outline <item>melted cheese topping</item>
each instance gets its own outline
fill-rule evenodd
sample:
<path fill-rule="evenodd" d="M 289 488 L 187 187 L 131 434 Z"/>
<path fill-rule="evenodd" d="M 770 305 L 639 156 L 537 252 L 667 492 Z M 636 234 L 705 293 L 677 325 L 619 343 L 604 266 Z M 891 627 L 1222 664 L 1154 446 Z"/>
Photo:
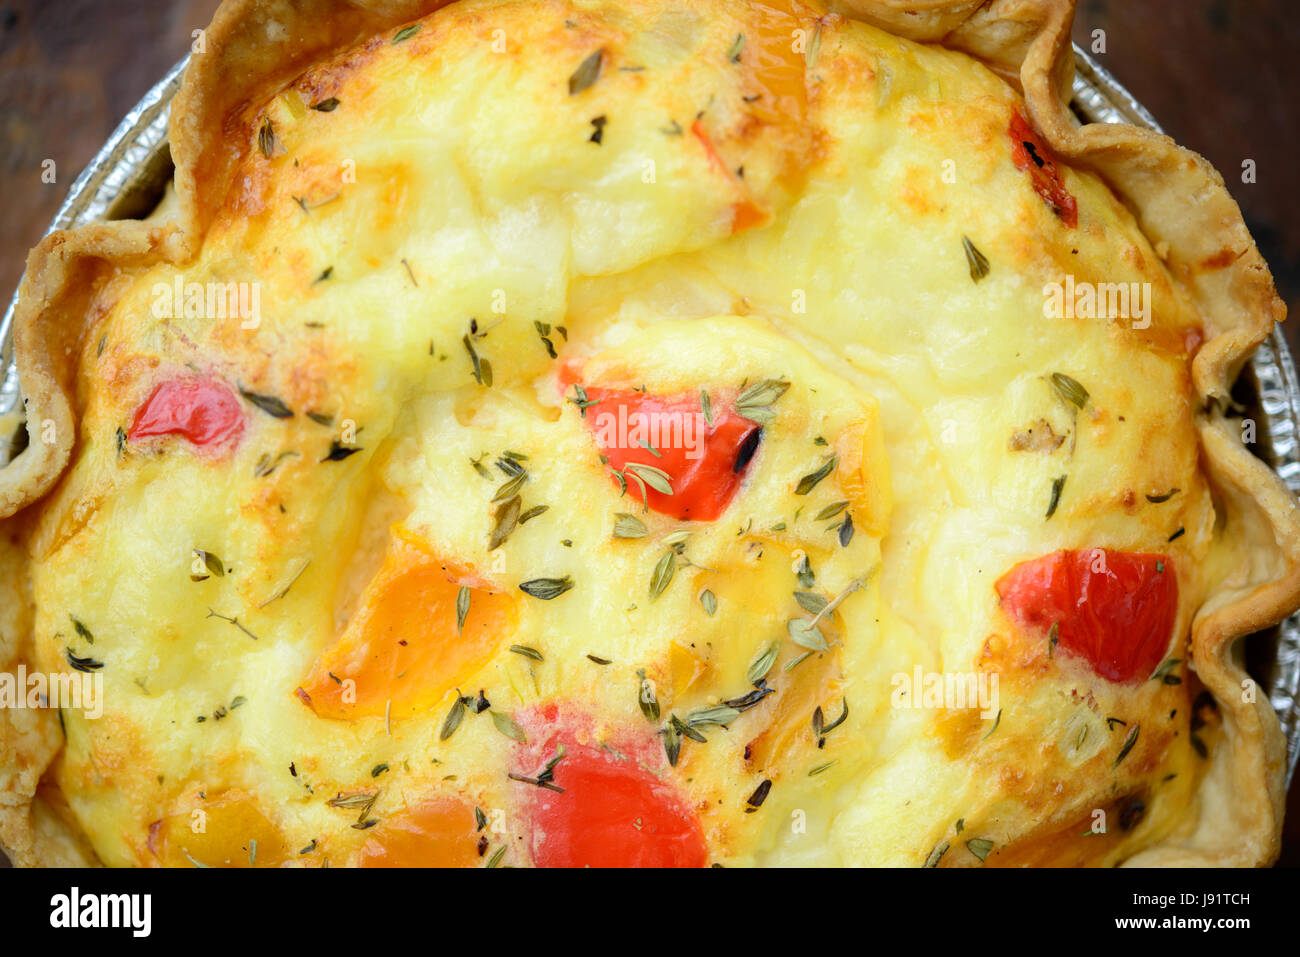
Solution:
<path fill-rule="evenodd" d="M 1215 533 L 1215 505 L 1198 461 L 1188 369 L 1199 321 L 1126 210 L 1095 176 L 1057 164 L 1079 211 L 1072 229 L 1042 200 L 1007 134 L 1020 98 L 976 62 L 799 5 L 468 1 L 321 64 L 231 125 L 243 168 L 195 263 L 115 276 L 102 295 L 113 303 L 86 341 L 80 385 L 85 411 L 74 463 L 31 538 L 41 663 L 58 670 L 69 652 L 103 662 L 106 714 L 94 721 L 70 711 L 58 781 L 99 854 L 109 864 L 532 863 L 537 785 L 542 744 L 557 721 L 580 743 L 642 766 L 696 819 L 710 861 L 731 864 L 1113 863 L 1188 824 L 1199 759 L 1190 729 L 1194 677 L 1172 662 L 1167 680 L 1112 684 L 1005 615 L 993 585 L 1016 564 L 1065 548 L 1160 552 L 1178 578 L 1179 610 L 1166 659 L 1182 659 L 1191 615 L 1243 550 Z M 642 508 L 636 482 L 621 496 L 563 368 L 590 385 L 730 403 L 752 383 L 784 381 L 735 498 L 715 522 L 681 522 Z M 129 439 L 134 414 L 159 382 L 199 375 L 244 391 L 245 430 L 233 448 L 202 455 L 182 438 Z M 1045 284 L 1147 283 L 1150 321 L 1045 315 Z M 998 674 L 997 709 L 900 707 L 898 676 Z M 251 283 L 260 322 L 164 307 L 175 284 Z M 662 755 L 668 724 L 753 692 L 754 661 L 770 649 L 769 696 L 682 741 L 675 768 Z M 796 590 L 842 601 L 820 619 L 826 648 L 806 656 L 787 623 L 803 617 Z M 544 505 L 491 550 L 500 488 L 521 465 L 520 514 Z M 1052 386 L 1054 372 L 1085 386 L 1082 409 Z M 519 589 L 542 578 L 572 585 L 549 599 Z M 618 512 L 641 520 L 644 536 L 615 537 Z M 974 279 L 963 237 L 988 261 L 988 274 Z M 800 481 L 830 462 L 822 480 L 802 495 Z"/>

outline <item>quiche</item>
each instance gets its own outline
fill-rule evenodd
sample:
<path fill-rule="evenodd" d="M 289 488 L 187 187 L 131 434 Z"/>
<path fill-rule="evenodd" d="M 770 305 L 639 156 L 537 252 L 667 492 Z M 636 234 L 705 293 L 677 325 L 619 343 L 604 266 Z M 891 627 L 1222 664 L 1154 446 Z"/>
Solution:
<path fill-rule="evenodd" d="M 1161 135 L 1124 126 L 1081 126 L 1068 109 L 1072 4 L 1061 0 L 617 0 L 227 0 L 197 43 L 169 121 L 175 187 L 152 217 L 52 233 L 31 254 L 14 326 L 28 443 L 0 475 L 4 561 L 0 665 L 102 685 L 97 707 L 0 708 L 0 843 L 16 862 L 159 866 L 941 866 L 1268 864 L 1278 852 L 1285 744 L 1265 696 L 1243 669 L 1238 641 L 1300 606 L 1296 502 L 1250 448 L 1256 436 L 1229 393 L 1241 365 L 1285 311 L 1238 211 L 1212 167 Z"/>

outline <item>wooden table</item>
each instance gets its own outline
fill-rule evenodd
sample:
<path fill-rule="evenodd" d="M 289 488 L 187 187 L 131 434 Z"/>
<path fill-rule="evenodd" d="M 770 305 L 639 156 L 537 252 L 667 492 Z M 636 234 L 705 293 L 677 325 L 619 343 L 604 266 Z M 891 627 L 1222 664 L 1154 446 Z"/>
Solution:
<path fill-rule="evenodd" d="M 1281 296 L 1294 309 L 1300 308 L 1300 191 L 1290 182 L 1300 150 L 1300 129 L 1293 104 L 1300 82 L 1300 24 L 1292 0 L 1081 0 L 1074 38 L 1087 49 L 1104 40 L 1098 59 L 1145 104 L 1177 141 L 1206 155 L 1224 175 L 1274 273 Z M 39 239 L 78 173 L 140 96 L 188 50 L 192 31 L 207 24 L 218 0 L 0 0 L 0 179 L 4 184 L 4 210 L 0 225 L 0 302 L 7 302 L 20 276 L 26 251 Z M 1283 863 L 1300 867 L 1300 783 L 1292 788 Z M 1257 181 L 1243 184 L 1240 171 L 1244 160 L 1254 160 Z M 42 162 L 55 160 L 56 183 L 41 183 Z M 1299 319 L 1286 330 L 1293 352 L 1300 353 Z"/>

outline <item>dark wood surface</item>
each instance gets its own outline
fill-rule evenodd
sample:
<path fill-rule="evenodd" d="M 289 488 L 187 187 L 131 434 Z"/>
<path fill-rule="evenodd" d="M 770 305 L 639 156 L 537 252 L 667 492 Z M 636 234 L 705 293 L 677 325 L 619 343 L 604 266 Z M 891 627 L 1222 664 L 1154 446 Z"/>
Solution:
<path fill-rule="evenodd" d="M 1300 151 L 1300 127 L 1293 104 L 1300 82 L 1300 23 L 1293 0 L 1080 0 L 1074 39 L 1090 50 L 1103 30 L 1105 50 L 1097 58 L 1144 103 L 1177 141 L 1202 153 L 1221 170 L 1274 274 L 1280 294 L 1293 310 L 1300 309 L 1300 192 L 1290 180 Z M 41 237 L 74 179 L 132 105 L 188 50 L 192 31 L 207 24 L 218 0 L 0 0 L 0 182 L 4 183 L 0 233 L 0 302 L 7 302 L 20 278 L 26 251 Z M 1292 787 L 1283 862 L 1300 867 L 1300 786 Z M 56 183 L 42 183 L 42 163 L 49 158 L 56 163 Z M 1243 160 L 1255 161 L 1256 183 L 1242 183 L 1241 171 Z M 1299 318 L 1286 329 L 1293 351 L 1300 352 Z"/>

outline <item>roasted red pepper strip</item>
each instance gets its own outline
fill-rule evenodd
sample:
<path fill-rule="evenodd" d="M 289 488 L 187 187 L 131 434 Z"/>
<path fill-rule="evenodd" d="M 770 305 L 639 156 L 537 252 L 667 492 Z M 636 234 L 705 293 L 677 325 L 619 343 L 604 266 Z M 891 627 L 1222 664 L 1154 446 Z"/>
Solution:
<path fill-rule="evenodd" d="M 1171 561 L 1163 555 L 1090 549 L 1052 553 L 1017 565 L 995 584 L 1002 606 L 1014 621 L 1037 635 L 1046 636 L 1054 623 L 1058 628 L 1057 651 L 1081 657 L 1089 663 L 1095 673 L 1114 682 L 1129 683 L 1148 679 L 1167 654 L 1178 609 L 1178 585 Z"/>
<path fill-rule="evenodd" d="M 244 429 L 243 409 L 235 392 L 225 383 L 217 379 L 189 378 L 166 381 L 158 385 L 136 412 L 127 437 L 132 441 L 168 435 L 179 435 L 201 449 L 214 450 L 235 444 Z"/>
<path fill-rule="evenodd" d="M 1078 219 L 1077 202 L 1064 186 L 1062 176 L 1051 151 L 1020 113 L 1015 111 L 1012 116 L 1008 132 L 1013 142 L 1013 160 L 1017 168 L 1030 173 L 1033 188 L 1065 225 L 1071 228 L 1077 227 Z"/>
<path fill-rule="evenodd" d="M 654 738 L 614 741 L 617 754 L 599 747 L 592 736 L 583 745 L 572 731 L 558 731 L 552 728 L 534 744 L 523 747 L 515 762 L 515 779 L 519 787 L 528 787 L 563 748 L 563 754 L 548 773 L 555 790 L 539 787 L 529 795 L 528 816 L 531 824 L 533 865 L 540 867 L 704 867 L 707 861 L 707 850 L 699 822 L 686 800 L 673 787 L 646 768 L 664 764 L 663 751 Z M 529 727 L 529 718 L 520 718 Z"/>
<path fill-rule="evenodd" d="M 667 398 L 646 393 L 586 387 L 585 419 L 611 470 L 623 474 L 630 495 L 641 499 L 641 485 L 628 465 L 645 465 L 668 474 L 672 490 L 670 495 L 646 485 L 645 504 L 654 511 L 683 520 L 712 521 L 725 511 L 741 484 L 746 467 L 756 451 L 762 427 L 714 401 L 711 426 L 706 423 L 699 398 Z"/>

